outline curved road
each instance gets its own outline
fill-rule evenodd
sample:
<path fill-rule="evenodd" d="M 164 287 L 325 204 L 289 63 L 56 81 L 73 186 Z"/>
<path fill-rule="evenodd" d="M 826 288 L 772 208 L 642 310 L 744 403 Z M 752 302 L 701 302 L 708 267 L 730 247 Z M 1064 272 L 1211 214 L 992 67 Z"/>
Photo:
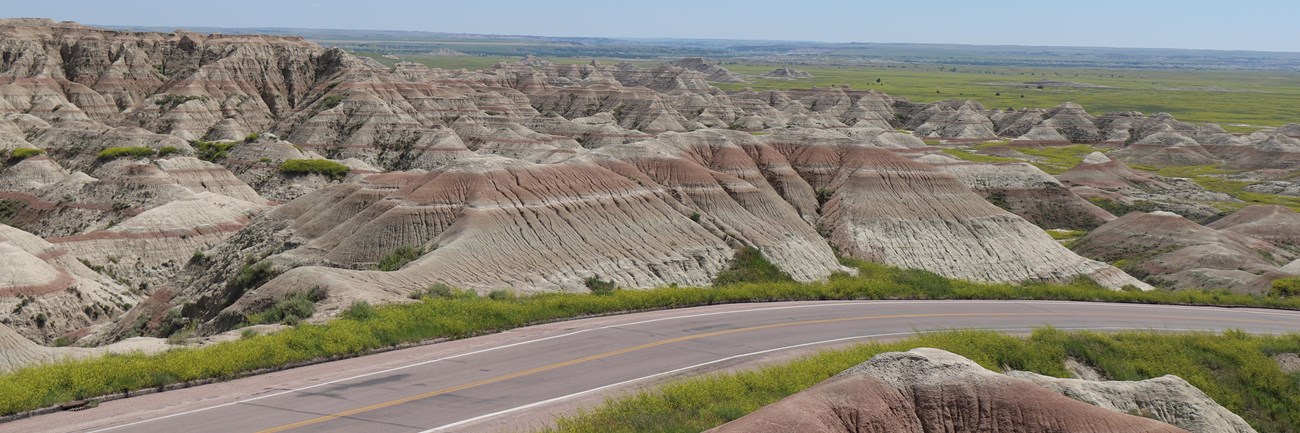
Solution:
<path fill-rule="evenodd" d="M 232 381 L 108 402 L 87 410 L 46 415 L 0 425 L 0 431 L 165 432 L 237 432 L 326 431 L 407 432 L 476 430 L 520 419 L 541 419 L 573 399 L 668 376 L 734 365 L 759 356 L 874 339 L 901 337 L 924 331 L 958 328 L 979 328 L 1016 332 L 1047 325 L 1065 329 L 1242 330 L 1255 333 L 1300 332 L 1300 312 L 1253 309 L 1038 301 L 857 301 L 737 304 L 651 312 L 563 322 L 304 367 Z"/>

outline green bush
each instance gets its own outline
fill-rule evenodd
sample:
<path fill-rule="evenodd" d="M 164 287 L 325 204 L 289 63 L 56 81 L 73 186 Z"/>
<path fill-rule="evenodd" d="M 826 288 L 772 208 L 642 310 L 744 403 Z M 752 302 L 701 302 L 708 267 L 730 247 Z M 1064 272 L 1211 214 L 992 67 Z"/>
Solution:
<path fill-rule="evenodd" d="M 408 263 L 417 259 L 423 255 L 423 251 L 418 248 L 407 246 L 401 246 L 388 253 L 377 263 L 376 268 L 381 271 L 395 271 L 400 269 Z"/>
<path fill-rule="evenodd" d="M 19 148 L 11 151 L 8 158 L 13 161 L 19 161 L 34 156 L 44 154 L 46 150 L 38 148 Z"/>
<path fill-rule="evenodd" d="M 159 157 L 167 156 L 178 153 L 179 149 L 173 146 L 163 146 L 156 152 Z"/>
<path fill-rule="evenodd" d="M 251 325 L 257 324 L 278 323 L 294 325 L 305 319 L 309 318 L 315 313 L 315 304 L 327 298 L 328 292 L 319 286 L 314 286 L 306 292 L 295 292 L 277 301 L 266 309 L 246 314 L 245 323 Z"/>
<path fill-rule="evenodd" d="M 719 273 L 715 278 L 713 285 L 718 286 L 739 283 L 782 282 L 794 281 L 789 275 L 766 259 L 760 250 L 751 246 L 747 246 L 736 251 L 729 268 Z"/>
<path fill-rule="evenodd" d="M 376 310 L 371 304 L 364 300 L 356 300 L 346 309 L 340 314 L 341 318 L 359 321 L 364 321 L 372 319 L 377 316 Z"/>
<path fill-rule="evenodd" d="M 281 173 L 292 175 L 299 175 L 316 174 L 325 175 L 333 179 L 340 179 L 346 176 L 350 170 L 344 165 L 334 161 L 321 159 L 292 159 L 284 162 L 278 167 Z"/>
<path fill-rule="evenodd" d="M 584 284 L 593 294 L 600 295 L 612 295 L 617 289 L 616 283 L 611 280 L 603 280 L 598 277 L 593 276 L 585 279 Z"/>
<path fill-rule="evenodd" d="M 103 160 L 109 160 L 126 157 L 133 158 L 143 158 L 153 156 L 156 152 L 148 147 L 136 146 L 131 146 L 127 147 L 113 147 L 102 150 L 98 155 L 98 159 Z"/>
<path fill-rule="evenodd" d="M 227 290 L 235 300 L 249 289 L 255 288 L 277 276 L 279 272 L 275 270 L 270 262 L 262 261 L 261 262 L 246 264 L 242 267 L 235 277 L 227 282 Z"/>
<path fill-rule="evenodd" d="M 1300 277 L 1290 277 L 1277 279 L 1272 282 L 1270 295 L 1275 297 L 1284 298 L 1294 297 L 1300 295 Z"/>
<path fill-rule="evenodd" d="M 345 99 L 345 95 L 335 95 L 331 95 L 324 98 L 323 97 L 318 107 L 321 110 L 326 110 L 331 109 L 337 106 Z"/>
<path fill-rule="evenodd" d="M 260 134 L 255 132 L 247 135 L 246 136 L 244 141 L 247 143 L 251 143 L 256 141 L 260 138 Z"/>
<path fill-rule="evenodd" d="M 492 300 L 509 300 L 515 298 L 515 294 L 511 291 L 503 289 L 492 290 L 488 295 L 488 298 Z"/>
<path fill-rule="evenodd" d="M 237 143 L 224 142 L 192 141 L 191 143 L 196 151 L 196 156 L 200 159 L 211 162 L 227 157 L 229 152 Z"/>

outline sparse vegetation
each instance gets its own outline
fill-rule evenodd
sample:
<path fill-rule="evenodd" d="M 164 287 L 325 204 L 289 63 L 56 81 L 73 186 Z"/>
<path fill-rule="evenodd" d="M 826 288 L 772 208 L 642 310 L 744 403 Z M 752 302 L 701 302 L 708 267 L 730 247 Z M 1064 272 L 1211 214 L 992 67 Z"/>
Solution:
<path fill-rule="evenodd" d="M 244 321 L 249 325 L 275 323 L 294 325 L 305 319 L 310 318 L 315 312 L 315 303 L 322 301 L 327 298 L 328 292 L 319 286 L 314 286 L 306 292 L 297 292 L 291 293 L 263 310 L 247 314 Z"/>
<path fill-rule="evenodd" d="M 212 142 L 199 140 L 190 143 L 195 148 L 197 157 L 205 161 L 213 162 L 227 157 L 229 152 L 236 144 L 231 142 Z"/>
<path fill-rule="evenodd" d="M 966 161 L 985 163 L 1019 162 L 1021 161 L 1013 158 L 986 155 L 973 152 L 969 150 L 954 148 L 945 148 L 941 150 L 946 154 L 953 156 Z"/>
<path fill-rule="evenodd" d="M 422 256 L 424 252 L 419 248 L 408 246 L 400 246 L 391 251 L 383 257 L 376 265 L 376 269 L 382 271 L 396 271 L 408 263 Z"/>
<path fill-rule="evenodd" d="M 794 281 L 789 275 L 766 259 L 760 250 L 751 246 L 746 246 L 736 251 L 729 268 L 719 273 L 715 278 L 713 285 L 718 286 L 739 283 L 782 282 Z"/>
<path fill-rule="evenodd" d="M 604 280 L 595 276 L 585 278 L 584 284 L 591 292 L 592 294 L 601 295 L 611 295 L 617 290 L 617 286 L 615 282 L 611 280 Z"/>
<path fill-rule="evenodd" d="M 13 162 L 20 161 L 27 158 L 45 153 L 45 149 L 35 148 L 20 148 L 10 151 L 8 159 Z"/>
<path fill-rule="evenodd" d="M 1135 165 L 1132 168 L 1153 172 L 1161 176 L 1189 179 L 1207 190 L 1227 194 L 1246 203 L 1213 203 L 1220 211 L 1231 212 L 1250 204 L 1272 204 L 1285 206 L 1293 210 L 1300 211 L 1300 197 L 1293 197 L 1245 191 L 1245 187 L 1256 182 L 1237 180 L 1226 178 L 1236 172 L 1211 165 L 1181 166 L 1167 166 L 1159 167 Z"/>
<path fill-rule="evenodd" d="M 254 370 L 315 359 L 356 355 L 370 350 L 438 338 L 463 338 L 537 323 L 591 315 L 738 302 L 845 299 L 1031 299 L 1246 306 L 1300 309 L 1300 298 L 1255 296 L 1218 291 L 1111 291 L 1078 280 L 1070 284 L 988 284 L 946 279 L 923 271 L 911 271 L 845 259 L 844 264 L 858 268 L 858 276 L 838 274 L 823 282 L 806 283 L 790 282 L 737 283 L 710 288 L 669 287 L 650 290 L 619 290 L 604 296 L 570 293 L 545 293 L 516 297 L 505 291 L 496 297 L 477 297 L 466 291 L 430 287 L 419 303 L 374 306 L 374 318 L 367 320 L 336 320 L 321 324 L 303 323 L 285 331 L 197 348 L 181 348 L 154 355 L 136 354 L 106 356 L 29 367 L 0 376 L 0 416 L 117 391 L 156 387 L 190 380 L 234 377 Z M 275 274 L 267 261 L 246 266 L 229 285 L 252 288 Z"/>
<path fill-rule="evenodd" d="M 344 177 L 351 171 L 344 165 L 334 161 L 322 159 L 290 159 L 279 165 L 279 172 L 290 175 L 302 175 L 315 174 L 324 175 L 336 180 Z"/>
<path fill-rule="evenodd" d="M 97 158 L 102 161 L 111 160 L 121 158 L 146 158 L 155 155 L 155 151 L 151 148 L 139 146 L 129 146 L 127 147 L 113 147 L 105 149 L 99 152 Z"/>
<path fill-rule="evenodd" d="M 164 110 L 169 110 L 186 102 L 197 100 L 207 100 L 207 97 L 201 96 L 192 96 L 180 95 L 164 94 L 154 101 L 157 106 L 163 107 Z"/>
<path fill-rule="evenodd" d="M 423 290 L 414 292 L 408 296 L 412 299 L 471 299 L 479 297 L 477 292 L 471 290 L 459 289 L 443 283 L 436 283 L 430 285 Z"/>
<path fill-rule="evenodd" d="M 862 344 L 845 349 L 821 352 L 795 361 L 737 373 L 725 373 L 685 379 L 629 396 L 614 398 L 591 410 L 559 419 L 557 428 L 545 431 L 556 433 L 619 432 L 697 432 L 723 424 L 809 387 L 883 352 L 904 351 L 919 347 L 941 348 L 972 359 L 992 371 L 1023 370 L 1058 377 L 1069 377 L 1063 363 L 1067 357 L 1082 360 L 1112 380 L 1139 380 L 1171 374 L 1184 378 L 1261 431 L 1288 432 L 1300 424 L 1300 380 L 1282 371 L 1270 356 L 1276 353 L 1300 351 L 1300 335 L 1276 336 L 1251 336 L 1240 332 L 1177 334 L 1135 331 L 1118 333 L 1068 332 L 1043 327 L 1025 339 L 987 331 L 952 331 L 919 335 L 899 342 Z"/>
<path fill-rule="evenodd" d="M 25 210 L 28 206 L 27 202 L 18 200 L 0 199 L 0 224 L 15 226 L 18 215 Z"/>
<path fill-rule="evenodd" d="M 356 300 L 346 309 L 341 313 L 339 317 L 346 319 L 358 321 L 363 321 L 373 319 L 377 315 L 374 307 L 368 302 L 364 300 Z"/>
<path fill-rule="evenodd" d="M 1046 233 L 1054 239 L 1059 241 L 1064 240 L 1072 240 L 1086 235 L 1088 232 L 1084 230 L 1051 229 L 1053 230 L 1046 230 Z"/>
<path fill-rule="evenodd" d="M 231 298 L 227 299 L 231 302 L 241 296 L 248 290 L 257 287 L 278 275 L 279 272 L 275 270 L 270 262 L 264 261 L 260 262 L 245 264 L 235 277 L 227 281 L 227 290 Z"/>
<path fill-rule="evenodd" d="M 322 99 L 318 106 L 320 110 L 326 110 L 331 109 L 336 107 L 345 99 L 345 95 L 336 95 L 338 94 L 328 96 Z"/>
<path fill-rule="evenodd" d="M 260 134 L 255 132 L 247 135 L 246 136 L 244 140 L 247 143 L 251 143 L 256 141 L 260 138 Z"/>
<path fill-rule="evenodd" d="M 179 152 L 179 149 L 173 146 L 165 146 L 158 149 L 157 154 L 160 157 L 168 156 Z"/>

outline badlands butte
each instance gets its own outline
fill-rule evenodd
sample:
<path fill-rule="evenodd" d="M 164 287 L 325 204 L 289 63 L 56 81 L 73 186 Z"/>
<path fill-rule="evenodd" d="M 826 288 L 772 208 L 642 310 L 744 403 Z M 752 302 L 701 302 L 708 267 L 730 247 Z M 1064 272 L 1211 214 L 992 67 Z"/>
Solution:
<path fill-rule="evenodd" d="M 1003 111 L 960 99 L 921 104 L 879 92 L 836 87 L 800 90 L 723 92 L 709 83 L 740 80 L 718 64 L 695 58 L 648 68 L 625 64 L 554 64 L 534 57 L 481 70 L 439 70 L 405 62 L 392 67 L 294 37 L 113 31 L 48 20 L 0 19 L 0 312 L 0 370 L 109 345 L 162 346 L 139 336 L 166 337 L 188 326 L 205 336 L 227 332 L 249 315 L 293 294 L 309 293 L 322 319 L 355 302 L 408 302 L 411 294 L 436 283 L 481 292 L 587 291 L 596 281 L 621 287 L 708 286 L 740 251 L 751 248 L 797 281 L 815 281 L 852 269 L 841 265 L 838 256 L 924 270 L 955 278 L 996 282 L 1069 282 L 1083 277 L 1115 290 L 1214 288 L 1261 294 L 1274 280 L 1299 273 L 1300 217 L 1286 207 L 1251 205 L 1184 179 L 1154 175 L 1152 167 L 1221 165 L 1247 180 L 1254 194 L 1300 195 L 1294 176 L 1300 157 L 1300 124 L 1235 136 L 1216 126 L 1183 123 L 1166 114 L 1090 113 L 1076 104 Z M 1031 165 L 1037 158 L 1016 149 L 1044 149 L 1083 143 L 1099 150 L 1056 176 Z M 952 156 L 959 147 L 1022 162 L 972 162 Z M 1067 248 L 1044 230 L 1088 231 Z M 395 254 L 411 261 L 386 266 Z"/>

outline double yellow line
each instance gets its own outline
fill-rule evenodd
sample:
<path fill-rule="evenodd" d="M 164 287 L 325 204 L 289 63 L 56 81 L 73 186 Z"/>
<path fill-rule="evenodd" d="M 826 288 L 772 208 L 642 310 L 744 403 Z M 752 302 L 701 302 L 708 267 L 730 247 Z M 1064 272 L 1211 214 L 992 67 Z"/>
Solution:
<path fill-rule="evenodd" d="M 787 327 L 869 320 L 919 318 L 990 317 L 1078 316 L 1099 317 L 1136 317 L 1158 319 L 1188 319 L 1188 317 L 1148 315 L 1139 316 L 1120 314 L 1068 314 L 1043 312 L 1045 313 L 980 313 L 912 314 L 865 316 L 785 322 L 709 332 L 660 340 L 640 345 L 583 357 L 504 375 L 389 401 L 374 404 L 345 411 L 262 430 L 256 433 L 275 433 L 317 424 L 337 419 L 468 389 L 500 382 L 565 367 L 675 343 L 717 336 Z M 1240 319 L 1225 319 L 1203 318 L 1197 320 L 1268 324 L 1275 324 L 1275 322 Z"/>

